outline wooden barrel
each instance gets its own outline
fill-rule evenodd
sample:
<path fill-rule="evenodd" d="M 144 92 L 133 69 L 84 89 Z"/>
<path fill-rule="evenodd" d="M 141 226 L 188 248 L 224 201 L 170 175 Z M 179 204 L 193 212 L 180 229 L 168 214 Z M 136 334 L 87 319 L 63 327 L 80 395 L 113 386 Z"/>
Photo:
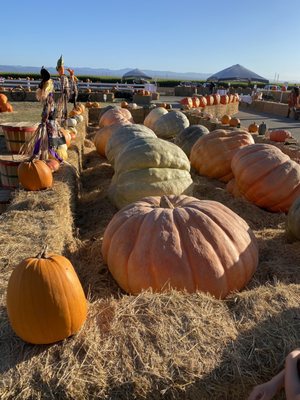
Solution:
<path fill-rule="evenodd" d="M 4 189 L 0 187 L 0 214 L 5 212 L 11 199 L 12 190 Z"/>
<path fill-rule="evenodd" d="M 26 142 L 31 139 L 34 134 L 36 130 L 38 125 L 30 122 L 19 122 L 15 123 L 11 122 L 3 123 L 2 122 L 1 127 L 4 133 L 7 148 L 10 153 L 14 154 L 18 154 L 22 145 Z"/>
<path fill-rule="evenodd" d="M 18 171 L 18 167 L 20 163 L 24 161 L 29 159 L 29 157 L 20 155 L 0 155 L 0 173 L 1 183 L 3 188 L 12 189 L 19 187 Z"/>

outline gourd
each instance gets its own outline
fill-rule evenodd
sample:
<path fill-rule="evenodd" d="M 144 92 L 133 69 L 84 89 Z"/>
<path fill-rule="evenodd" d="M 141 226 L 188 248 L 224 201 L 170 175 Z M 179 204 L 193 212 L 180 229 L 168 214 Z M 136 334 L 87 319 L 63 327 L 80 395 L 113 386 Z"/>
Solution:
<path fill-rule="evenodd" d="M 152 128 L 155 133 L 159 138 L 163 138 L 165 139 L 174 137 L 177 135 L 190 125 L 189 121 L 185 114 L 179 111 L 171 111 L 166 114 L 161 116 L 160 118 L 155 121 Z"/>
<path fill-rule="evenodd" d="M 121 208 L 132 202 L 147 196 L 170 194 L 191 194 L 193 187 L 193 181 L 190 174 L 190 164 L 186 155 L 179 147 L 174 144 L 155 137 L 138 137 L 128 142 L 116 156 L 114 166 L 115 173 L 112 179 L 108 192 L 110 198 L 117 208 Z"/>
<path fill-rule="evenodd" d="M 163 107 L 157 107 L 152 110 L 149 113 L 146 117 L 144 121 L 144 125 L 150 129 L 154 130 L 153 129 L 154 123 L 162 116 L 168 113 L 168 111 Z"/>
<path fill-rule="evenodd" d="M 221 121 L 222 124 L 228 125 L 231 119 L 232 118 L 228 115 L 226 114 L 222 116 Z"/>
<path fill-rule="evenodd" d="M 113 125 L 106 126 L 97 130 L 94 138 L 94 142 L 96 149 L 96 150 L 100 155 L 105 157 L 105 151 L 107 143 L 113 133 L 114 132 L 123 125 L 117 124 Z"/>
<path fill-rule="evenodd" d="M 53 184 L 53 180 L 52 173 L 50 169 L 43 160 L 33 159 L 28 161 L 25 161 L 19 164 L 18 169 L 18 177 L 21 184 L 25 189 L 32 191 L 42 190 L 44 189 L 51 188 Z"/>
<path fill-rule="evenodd" d="M 249 133 L 257 133 L 259 128 L 258 123 L 257 125 L 254 121 L 254 123 L 251 123 L 248 128 Z"/>
<path fill-rule="evenodd" d="M 13 329 L 18 336 L 26 342 L 34 344 L 50 344 L 64 339 L 78 332 L 85 320 L 87 315 L 87 302 L 82 287 L 75 271 L 69 260 L 61 255 L 51 254 L 47 256 L 45 250 L 35 257 L 25 259 L 18 264 L 14 269 L 9 279 L 7 291 L 7 309 L 9 320 Z"/>
<path fill-rule="evenodd" d="M 291 159 L 278 148 L 270 144 L 262 144 L 258 143 L 246 146 L 238 150 L 232 158 L 231 166 L 235 180 L 234 184 L 243 197 L 254 204 L 273 212 L 287 212 L 296 198 L 300 196 L 300 165 Z"/>
<path fill-rule="evenodd" d="M 299 213 L 300 205 L 300 197 L 297 197 L 294 201 L 289 209 L 286 219 L 286 233 L 288 238 L 290 242 L 295 241 L 299 241 L 300 239 L 300 211 Z"/>
<path fill-rule="evenodd" d="M 155 292 L 166 291 L 170 289 L 185 290 L 189 292 L 201 291 L 222 299 L 232 292 L 240 290 L 249 282 L 258 265 L 258 247 L 254 234 L 244 220 L 224 205 L 215 201 L 207 200 L 202 200 L 192 197 L 182 195 L 178 196 L 147 197 L 131 204 L 119 211 L 113 218 L 105 230 L 102 245 L 102 255 L 112 275 L 122 289 L 128 293 L 137 294 L 150 288 Z"/>
<path fill-rule="evenodd" d="M 190 154 L 192 148 L 195 143 L 200 137 L 209 133 L 209 131 L 205 126 L 201 125 L 192 125 L 186 128 L 175 137 L 175 144 L 177 144 L 185 153 L 189 158 Z"/>
<path fill-rule="evenodd" d="M 269 131 L 269 139 L 276 142 L 285 142 L 286 139 L 292 138 L 292 135 L 290 131 L 282 129 L 276 129 Z"/>
<path fill-rule="evenodd" d="M 119 108 L 114 108 L 110 109 L 103 114 L 100 118 L 99 122 L 99 126 L 102 127 L 111 125 L 120 124 L 127 122 L 128 123 L 132 123 L 134 122 L 131 114 L 129 110 L 124 108 L 118 107 Z"/>
<path fill-rule="evenodd" d="M 156 138 L 157 137 L 153 131 L 145 126 L 141 124 L 128 124 L 126 125 L 120 125 L 118 129 L 113 129 L 113 130 L 106 144 L 105 150 L 105 154 L 109 162 L 113 165 L 115 160 L 116 155 L 118 155 L 122 151 L 123 147 L 127 145 L 131 140 L 135 140 L 137 138 L 152 137 Z"/>
<path fill-rule="evenodd" d="M 232 127 L 238 127 L 240 124 L 240 120 L 238 118 L 234 117 L 232 117 L 229 122 L 229 125 Z"/>
<path fill-rule="evenodd" d="M 231 161 L 234 155 L 240 148 L 254 143 L 254 140 L 251 134 L 245 131 L 240 130 L 236 131 L 228 131 L 220 129 L 211 132 L 207 135 L 204 135 L 197 140 L 191 150 L 190 156 L 191 166 L 200 174 L 212 178 L 218 179 L 224 182 L 228 182 L 233 176 L 231 165 Z"/>
<path fill-rule="evenodd" d="M 66 121 L 67 128 L 68 127 L 76 127 L 77 123 L 77 120 L 74 118 L 68 118 Z"/>

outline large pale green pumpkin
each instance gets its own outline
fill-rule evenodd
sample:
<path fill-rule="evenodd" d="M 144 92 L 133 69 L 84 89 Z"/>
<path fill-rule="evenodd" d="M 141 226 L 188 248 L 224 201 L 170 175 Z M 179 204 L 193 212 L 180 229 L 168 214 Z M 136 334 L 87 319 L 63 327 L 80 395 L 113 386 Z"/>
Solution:
<path fill-rule="evenodd" d="M 208 134 L 210 132 L 209 131 L 205 126 L 201 125 L 191 125 L 178 134 L 175 139 L 175 144 L 177 144 L 185 153 L 189 158 L 191 150 L 191 149 L 197 140 L 204 135 Z"/>
<path fill-rule="evenodd" d="M 138 138 L 152 137 L 157 138 L 157 137 L 153 131 L 143 125 L 139 124 L 131 124 L 127 125 L 121 126 L 117 129 L 113 131 L 106 145 L 105 152 L 107 159 L 113 166 L 115 158 L 122 150 L 125 145 L 128 145 L 129 142 Z"/>
<path fill-rule="evenodd" d="M 174 137 L 178 135 L 186 128 L 190 125 L 189 121 L 185 114 L 179 111 L 171 111 L 167 114 L 163 115 L 158 119 L 157 119 L 153 125 L 153 130 L 159 138 L 165 138 L 165 139 Z"/>
<path fill-rule="evenodd" d="M 131 141 L 115 159 L 115 174 L 112 180 L 109 190 L 109 197 L 119 209 L 146 196 L 159 196 L 172 194 L 176 195 L 185 194 L 192 194 L 193 182 L 190 173 L 190 164 L 188 159 L 184 152 L 176 145 L 165 141 L 161 139 L 148 137 L 149 138 L 139 138 Z"/>
<path fill-rule="evenodd" d="M 154 123 L 162 116 L 169 113 L 168 112 L 164 107 L 157 107 L 150 111 L 148 115 L 146 117 L 144 121 L 144 125 L 149 128 L 153 130 Z"/>
<path fill-rule="evenodd" d="M 300 239 L 300 197 L 297 197 L 293 203 L 292 204 L 288 212 L 286 222 L 286 231 L 289 241 L 299 241 Z"/>

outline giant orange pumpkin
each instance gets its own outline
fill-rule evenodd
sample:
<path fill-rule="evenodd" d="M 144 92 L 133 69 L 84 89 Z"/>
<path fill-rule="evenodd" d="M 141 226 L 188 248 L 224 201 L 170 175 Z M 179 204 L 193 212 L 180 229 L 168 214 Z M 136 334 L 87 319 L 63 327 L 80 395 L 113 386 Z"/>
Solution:
<path fill-rule="evenodd" d="M 291 159 L 278 148 L 270 144 L 252 144 L 239 149 L 232 158 L 231 166 L 234 177 L 234 185 L 230 185 L 228 189 L 232 192 L 238 192 L 249 201 L 261 207 L 274 212 L 287 212 L 293 202 L 300 194 L 300 165 Z M 233 188 L 236 184 L 237 190 Z"/>
<path fill-rule="evenodd" d="M 96 149 L 96 150 L 101 156 L 105 157 L 105 152 L 106 146 L 108 141 L 112 135 L 117 129 L 126 124 L 116 124 L 112 125 L 106 126 L 97 130 L 94 138 L 94 142 Z"/>
<path fill-rule="evenodd" d="M 116 124 L 129 123 L 134 123 L 131 112 L 128 109 L 119 107 L 118 108 L 114 108 L 108 109 L 100 118 L 99 122 L 99 126 L 102 127 Z"/>
<path fill-rule="evenodd" d="M 245 131 L 228 131 L 219 129 L 211 132 L 209 134 L 201 136 L 192 147 L 190 155 L 191 166 L 200 174 L 212 178 L 218 179 L 224 182 L 228 182 L 233 176 L 231 168 L 231 160 L 235 153 L 242 147 L 254 143 L 254 140 L 251 134 Z"/>
<path fill-rule="evenodd" d="M 123 290 L 129 293 L 137 294 L 146 289 L 151 288 L 156 292 L 166 291 L 170 288 L 192 292 L 198 291 L 207 292 L 218 298 L 224 298 L 231 292 L 240 290 L 248 283 L 256 269 L 258 262 L 258 249 L 255 237 L 248 225 L 243 219 L 221 203 L 182 195 L 178 196 L 148 197 L 129 205 L 118 212 L 113 218 L 105 230 L 102 247 L 103 258 L 113 276 Z"/>
<path fill-rule="evenodd" d="M 51 170 L 45 162 L 37 159 L 32 159 L 34 160 L 22 162 L 18 167 L 18 174 L 19 180 L 23 187 L 28 190 L 33 191 L 51 188 L 53 183 L 53 179 Z"/>
<path fill-rule="evenodd" d="M 75 334 L 81 327 L 86 319 L 87 311 L 87 302 L 80 282 L 72 265 L 68 259 L 60 255 L 54 254 L 47 256 L 44 251 L 34 258 L 28 258 L 24 260 L 14 268 L 8 283 L 7 294 L 7 309 L 9 320 L 13 329 L 18 336 L 25 341 L 34 344 L 47 344 L 56 342 L 64 339 L 71 335 Z"/>

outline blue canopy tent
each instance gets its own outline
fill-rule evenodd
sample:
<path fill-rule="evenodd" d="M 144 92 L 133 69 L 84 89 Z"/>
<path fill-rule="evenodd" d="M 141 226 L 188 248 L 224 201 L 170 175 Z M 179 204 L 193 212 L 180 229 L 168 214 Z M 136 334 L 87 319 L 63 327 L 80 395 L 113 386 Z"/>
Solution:
<path fill-rule="evenodd" d="M 224 81 L 222 82 L 229 81 L 239 81 L 256 82 L 269 83 L 269 80 L 264 78 L 263 77 L 248 69 L 244 67 L 239 64 L 237 64 L 218 72 L 207 78 L 207 81 L 213 81 L 217 82 Z"/>

